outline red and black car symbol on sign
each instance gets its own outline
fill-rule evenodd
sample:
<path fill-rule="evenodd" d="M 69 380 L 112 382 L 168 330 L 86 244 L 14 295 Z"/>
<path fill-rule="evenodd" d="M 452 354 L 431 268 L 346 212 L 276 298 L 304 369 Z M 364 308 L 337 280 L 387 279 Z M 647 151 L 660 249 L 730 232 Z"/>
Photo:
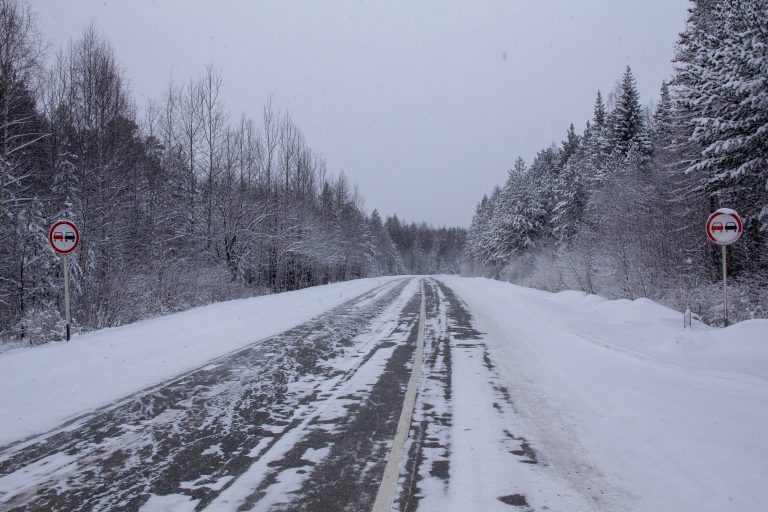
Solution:
<path fill-rule="evenodd" d="M 61 241 L 74 242 L 76 239 L 75 233 L 71 231 L 65 232 L 58 231 L 53 233 L 53 241 Z"/>

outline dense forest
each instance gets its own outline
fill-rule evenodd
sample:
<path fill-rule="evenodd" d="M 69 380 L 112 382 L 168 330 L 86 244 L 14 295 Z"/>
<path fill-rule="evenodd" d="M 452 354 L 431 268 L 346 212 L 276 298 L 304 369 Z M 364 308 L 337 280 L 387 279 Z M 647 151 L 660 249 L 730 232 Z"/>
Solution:
<path fill-rule="evenodd" d="M 331 172 L 291 118 L 266 99 L 257 119 L 232 115 L 223 102 L 224 78 L 211 66 L 185 83 L 169 83 L 165 96 L 139 108 L 131 98 L 129 84 L 107 40 L 91 25 L 64 49 L 51 49 L 38 29 L 35 14 L 24 0 L 0 0 L 0 341 L 43 342 L 61 336 L 62 262 L 48 245 L 47 232 L 54 219 L 71 218 L 82 232 L 81 246 L 69 260 L 75 330 L 111 326 L 211 302 L 376 275 L 458 272 L 496 277 L 549 290 L 576 289 L 613 297 L 649 297 L 681 309 L 689 308 L 711 322 L 722 317 L 719 250 L 703 234 L 707 215 L 723 205 L 738 210 L 746 222 L 744 237 L 728 249 L 733 317 L 768 317 L 768 0 L 695 0 L 676 52 L 674 76 L 660 86 L 660 96 L 643 105 L 630 67 L 606 96 L 597 92 L 592 119 L 579 131 L 571 124 L 559 143 L 541 150 L 529 164 L 517 158 L 505 183 L 480 200 L 469 232 L 459 228 L 438 228 L 366 211 L 362 196 L 346 174 Z"/>
<path fill-rule="evenodd" d="M 651 297 L 683 310 L 688 307 L 709 321 L 723 319 L 719 248 L 707 240 L 704 227 L 708 215 L 720 206 L 736 209 L 746 221 L 743 238 L 729 248 L 728 273 L 736 279 L 731 289 L 732 311 L 739 319 L 768 316 L 768 3 L 764 0 L 698 0 L 690 7 L 687 25 L 679 39 L 671 81 L 661 84 L 659 96 L 650 106 L 643 106 L 630 67 L 606 98 L 598 91 L 592 118 L 580 132 L 571 124 L 560 143 L 541 150 L 529 165 L 519 158 L 509 172 L 506 183 L 479 201 L 466 245 L 469 257 L 467 272 L 492 276 L 553 291 L 571 289 L 623 298 Z"/>
<path fill-rule="evenodd" d="M 214 301 L 289 290 L 336 281 L 386 274 L 456 272 L 466 233 L 464 229 L 438 229 L 366 212 L 361 195 L 345 174 L 332 175 L 289 116 L 276 110 L 267 98 L 259 119 L 231 116 L 222 99 L 223 78 L 210 66 L 200 77 L 181 84 L 169 83 L 165 97 L 139 109 L 131 99 L 128 83 L 109 44 L 92 25 L 57 54 L 47 47 L 29 5 L 21 0 L 0 0 L 0 340 L 38 343 L 62 336 L 62 265 L 47 240 L 49 226 L 59 217 L 74 220 L 81 233 L 81 245 L 69 260 L 74 328 L 84 330 L 114 325 Z"/>
<path fill-rule="evenodd" d="M 651 297 L 683 310 L 688 307 L 709 321 L 721 321 L 723 312 L 720 278 L 720 250 L 706 238 L 704 227 L 708 215 L 720 206 L 736 209 L 746 221 L 743 238 L 729 248 L 729 275 L 735 278 L 731 288 L 732 316 L 747 318 L 768 316 L 768 8 L 767 0 L 700 0 L 693 2 L 684 32 L 680 35 L 671 80 L 661 84 L 659 97 L 648 107 L 643 105 L 630 67 L 607 97 L 597 93 L 593 117 L 580 132 L 571 124 L 560 143 L 541 150 L 529 165 L 519 158 L 509 172 L 507 182 L 479 201 L 467 242 L 467 272 L 500 277 L 518 283 L 554 291 L 574 289 L 621 298 Z"/>

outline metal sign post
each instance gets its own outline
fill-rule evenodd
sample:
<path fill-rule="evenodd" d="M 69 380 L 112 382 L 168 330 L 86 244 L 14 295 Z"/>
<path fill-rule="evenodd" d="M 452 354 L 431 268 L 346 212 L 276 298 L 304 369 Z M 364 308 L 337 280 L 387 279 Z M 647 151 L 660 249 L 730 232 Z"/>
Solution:
<path fill-rule="evenodd" d="M 70 342 L 71 330 L 70 303 L 69 294 L 68 258 L 68 254 L 63 254 L 62 259 L 64 282 L 64 302 L 66 326 L 66 340 Z"/>
<path fill-rule="evenodd" d="M 69 273 L 68 254 L 75 250 L 79 244 L 80 238 L 79 232 L 74 223 L 68 220 L 59 220 L 52 225 L 49 232 L 49 242 L 55 252 L 62 256 L 62 265 L 64 281 L 64 305 L 66 325 L 66 340 L 70 342 L 71 332 L 70 299 L 69 296 Z"/>
<path fill-rule="evenodd" d="M 743 221 L 736 211 L 728 208 L 721 208 L 710 215 L 706 224 L 706 230 L 708 238 L 713 242 L 721 246 L 721 257 L 722 263 L 723 285 L 724 326 L 729 326 L 727 292 L 727 246 L 738 240 L 742 234 L 743 230 Z"/>
<path fill-rule="evenodd" d="M 722 252 L 722 263 L 723 285 L 723 293 L 724 315 L 724 325 L 726 328 L 729 324 L 728 313 L 727 290 L 727 248 L 726 244 L 721 246 Z"/>

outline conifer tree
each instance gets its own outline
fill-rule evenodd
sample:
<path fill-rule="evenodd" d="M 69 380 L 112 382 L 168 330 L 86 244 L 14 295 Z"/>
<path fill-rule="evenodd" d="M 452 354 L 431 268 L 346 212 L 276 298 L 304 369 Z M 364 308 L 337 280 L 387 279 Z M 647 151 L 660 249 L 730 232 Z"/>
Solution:
<path fill-rule="evenodd" d="M 602 96 L 600 89 L 597 93 L 593 111 L 593 126 L 599 130 L 604 128 L 607 122 L 607 112 Z"/>
<path fill-rule="evenodd" d="M 581 137 L 576 132 L 573 123 L 571 123 L 567 132 L 566 137 L 562 144 L 560 167 L 564 167 L 570 158 L 580 149 L 581 141 Z"/>
<path fill-rule="evenodd" d="M 660 96 L 652 117 L 652 125 L 651 129 L 653 146 L 656 151 L 666 148 L 675 143 L 675 118 L 673 101 L 668 82 L 663 81 L 660 90 Z"/>
<path fill-rule="evenodd" d="M 681 40 L 677 61 L 677 81 L 681 107 L 687 115 L 690 141 L 702 150 L 688 166 L 688 171 L 702 176 L 706 190 L 720 203 L 739 208 L 751 221 L 761 223 L 763 231 L 768 223 L 768 100 L 768 32 L 766 28 L 767 0 L 724 0 L 713 7 L 697 7 Z"/>
<path fill-rule="evenodd" d="M 651 147 L 645 123 L 645 117 L 638 93 L 635 79 L 630 67 L 627 66 L 620 85 L 619 94 L 615 106 L 608 119 L 609 131 L 609 140 L 614 153 L 623 158 L 627 157 L 632 152 L 636 152 L 642 155 L 650 153 Z"/>
<path fill-rule="evenodd" d="M 610 146 L 608 138 L 608 128 L 607 124 L 608 116 L 601 92 L 598 89 L 593 108 L 593 119 L 588 123 L 583 136 L 583 143 L 585 151 L 585 164 L 588 178 L 596 185 L 600 182 L 606 158 L 610 151 Z"/>
<path fill-rule="evenodd" d="M 553 156 L 545 151 L 537 169 L 533 168 L 526 170 L 525 164 L 522 158 L 518 158 L 513 169 L 509 172 L 507 180 L 499 196 L 499 200 L 491 222 L 493 237 L 492 261 L 509 261 L 511 256 L 521 254 L 524 250 L 531 249 L 543 235 L 547 219 L 548 206 L 545 201 L 550 197 L 544 197 L 537 189 L 544 179 L 551 177 L 549 166 L 549 157 Z"/>

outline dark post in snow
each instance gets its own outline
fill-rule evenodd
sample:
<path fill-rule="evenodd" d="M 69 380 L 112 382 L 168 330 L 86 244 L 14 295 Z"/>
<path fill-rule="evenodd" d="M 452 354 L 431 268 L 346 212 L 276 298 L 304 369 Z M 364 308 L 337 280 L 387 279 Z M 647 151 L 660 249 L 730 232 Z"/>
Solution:
<path fill-rule="evenodd" d="M 723 287 L 723 293 L 724 315 L 724 326 L 728 327 L 729 323 L 728 314 L 727 291 L 727 252 L 726 245 L 721 245 L 722 255 L 721 259 L 722 261 Z"/>
<path fill-rule="evenodd" d="M 68 254 L 75 250 L 79 243 L 80 237 L 79 232 L 74 223 L 68 220 L 59 220 L 52 225 L 49 232 L 49 241 L 54 251 L 61 255 L 64 281 L 64 306 L 66 325 L 66 340 L 70 342 L 71 330 L 70 303 L 69 296 Z"/>
<path fill-rule="evenodd" d="M 713 242 L 721 246 L 722 262 L 723 284 L 724 326 L 729 326 L 727 295 L 727 246 L 733 243 L 739 239 L 743 231 L 743 223 L 741 218 L 736 211 L 728 208 L 722 208 L 717 210 L 709 216 L 706 225 L 706 230 L 708 238 Z"/>
<path fill-rule="evenodd" d="M 64 303 L 65 309 L 66 331 L 66 340 L 70 342 L 71 330 L 70 301 L 69 294 L 68 258 L 68 254 L 63 254 L 62 259 L 64 282 Z"/>

